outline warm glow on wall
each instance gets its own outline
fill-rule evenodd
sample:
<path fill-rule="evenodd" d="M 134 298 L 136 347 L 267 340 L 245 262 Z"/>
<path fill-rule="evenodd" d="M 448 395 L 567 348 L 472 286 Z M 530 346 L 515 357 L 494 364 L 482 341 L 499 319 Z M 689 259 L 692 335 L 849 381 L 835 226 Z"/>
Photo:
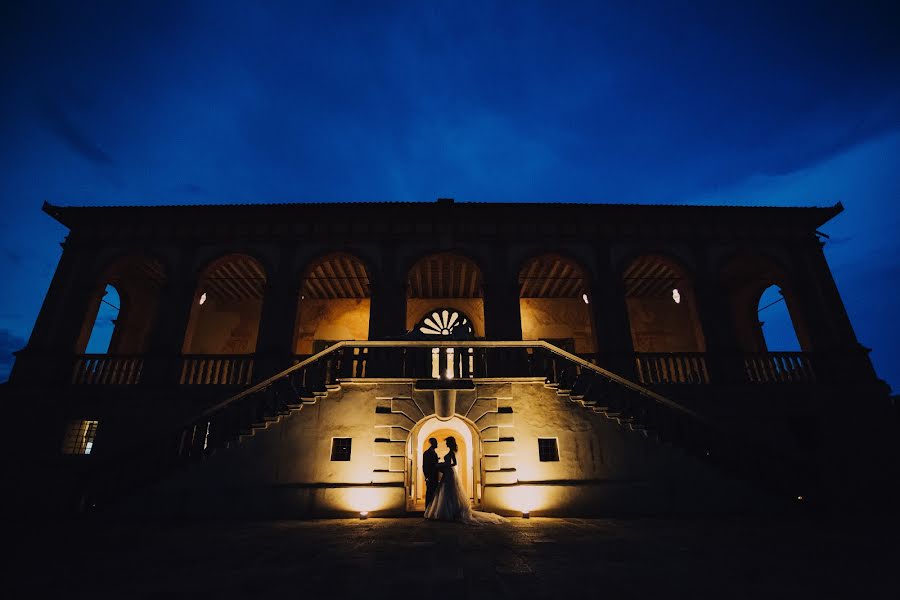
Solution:
<path fill-rule="evenodd" d="M 546 486 L 524 485 L 515 485 L 496 489 L 497 495 L 496 499 L 492 505 L 497 509 L 513 512 L 528 513 L 543 510 L 552 510 L 558 503 L 556 499 L 559 493 L 558 489 Z"/>
<path fill-rule="evenodd" d="M 364 512 L 368 513 L 373 511 L 382 510 L 390 507 L 392 501 L 390 488 L 368 487 L 353 487 L 344 490 L 344 502 L 345 508 L 349 511 L 360 513 Z"/>

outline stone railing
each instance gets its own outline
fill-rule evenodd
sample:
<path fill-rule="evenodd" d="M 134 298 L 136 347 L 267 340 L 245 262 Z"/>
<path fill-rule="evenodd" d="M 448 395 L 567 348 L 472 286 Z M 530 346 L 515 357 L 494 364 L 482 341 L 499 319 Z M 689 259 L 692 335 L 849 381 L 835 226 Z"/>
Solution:
<path fill-rule="evenodd" d="M 126 355 L 85 354 L 76 356 L 70 383 L 76 385 L 133 385 L 139 382 L 144 362 L 142 356 Z"/>
<path fill-rule="evenodd" d="M 708 384 L 710 381 L 704 353 L 635 353 L 635 366 L 639 383 L 646 385 L 653 384 Z"/>
<path fill-rule="evenodd" d="M 104 506 L 139 486 L 160 478 L 178 466 L 200 460 L 219 449 L 232 447 L 240 438 L 327 395 L 346 381 L 365 372 L 365 378 L 402 379 L 426 378 L 416 384 L 435 385 L 437 389 L 455 389 L 472 381 L 455 381 L 457 377 L 528 378 L 531 382 L 553 387 L 561 395 L 632 430 L 667 443 L 728 470 L 734 476 L 750 478 L 788 498 L 808 495 L 803 466 L 740 438 L 704 416 L 672 400 L 543 341 L 484 342 L 373 342 L 341 342 L 223 400 L 167 431 L 158 432 L 120 455 L 106 457 L 87 477 L 79 479 L 76 494 L 80 506 Z M 245 376 L 247 381 L 254 357 L 186 356 L 183 376 L 185 382 L 227 382 Z M 700 372 L 694 362 L 684 362 Z M 439 378 L 432 379 L 436 367 Z"/>
<path fill-rule="evenodd" d="M 254 355 L 184 355 L 181 359 L 180 377 L 178 383 L 182 385 L 250 385 L 254 364 Z"/>
<path fill-rule="evenodd" d="M 771 352 L 767 353 L 752 354 L 744 356 L 744 368 L 747 381 L 751 383 L 816 383 L 816 377 L 810 354 L 799 352 Z"/>

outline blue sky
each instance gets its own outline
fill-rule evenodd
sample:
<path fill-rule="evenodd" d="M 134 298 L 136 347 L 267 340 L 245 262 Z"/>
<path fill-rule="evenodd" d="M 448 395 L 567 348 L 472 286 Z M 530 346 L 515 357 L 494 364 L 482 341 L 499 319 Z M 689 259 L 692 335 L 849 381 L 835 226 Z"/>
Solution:
<path fill-rule="evenodd" d="M 871 348 L 879 375 L 900 386 L 894 301 L 900 294 L 900 209 L 900 10 L 895 2 L 660 3 L 644 2 L 428 2 L 252 3 L 158 2 L 7 2 L 0 6 L 0 200 L 0 272 L 7 283 L 0 298 L 0 380 L 9 364 L 8 352 L 25 344 L 57 260 L 65 230 L 39 211 L 43 199 L 62 205 L 373 200 L 548 201 L 826 205 L 842 200 L 847 210 L 824 229 L 832 238 L 825 250 L 861 342 Z"/>

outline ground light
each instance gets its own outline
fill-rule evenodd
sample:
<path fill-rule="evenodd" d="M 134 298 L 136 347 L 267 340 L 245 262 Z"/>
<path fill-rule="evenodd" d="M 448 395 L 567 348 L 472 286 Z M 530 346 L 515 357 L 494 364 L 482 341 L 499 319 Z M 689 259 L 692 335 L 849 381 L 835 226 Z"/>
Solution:
<path fill-rule="evenodd" d="M 366 520 L 368 517 L 368 512 L 366 511 L 360 511 L 359 514 L 359 519 L 362 520 Z"/>
<path fill-rule="evenodd" d="M 523 511 L 522 514 L 522 518 L 525 519 L 530 519 L 530 512 L 528 511 Z"/>

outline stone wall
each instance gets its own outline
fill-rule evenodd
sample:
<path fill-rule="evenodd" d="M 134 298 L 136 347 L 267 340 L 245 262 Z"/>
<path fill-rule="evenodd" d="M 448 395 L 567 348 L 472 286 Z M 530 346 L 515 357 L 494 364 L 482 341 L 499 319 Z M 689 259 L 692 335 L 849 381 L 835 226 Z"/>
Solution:
<path fill-rule="evenodd" d="M 362 299 L 339 299 L 321 300 L 305 299 L 300 301 L 298 311 L 297 328 L 295 338 L 295 354 L 313 354 L 313 340 L 328 340 L 332 341 L 349 340 L 367 340 L 369 330 L 370 298 Z"/>
<path fill-rule="evenodd" d="M 202 305 L 197 304 L 193 308 L 184 345 L 184 352 L 190 354 L 247 354 L 255 352 L 262 305 L 262 300 L 223 301 L 215 298 L 210 298 Z"/>
<path fill-rule="evenodd" d="M 592 330 L 589 306 L 580 298 L 521 298 L 520 304 L 523 340 L 573 339 L 575 353 L 592 353 L 597 352 L 595 340 Z"/>
<path fill-rule="evenodd" d="M 766 506 L 766 499 L 742 483 L 730 480 L 701 463 L 586 408 L 537 382 L 477 384 L 475 392 L 460 392 L 455 414 L 470 424 L 478 442 L 474 462 L 484 468 L 474 472 L 483 509 L 516 516 L 527 510 L 538 516 L 691 513 L 756 509 Z M 351 383 L 230 448 L 156 486 L 154 492 L 124 510 L 177 513 L 185 515 L 275 517 L 349 516 L 364 509 L 376 515 L 402 515 L 417 507 L 405 487 L 413 481 L 409 465 L 418 472 L 418 448 L 412 456 L 408 440 L 434 412 L 431 392 L 417 391 L 412 382 L 392 384 Z M 539 462 L 537 438 L 558 439 L 559 461 Z M 351 460 L 344 462 L 331 461 L 332 438 L 352 438 Z"/>

